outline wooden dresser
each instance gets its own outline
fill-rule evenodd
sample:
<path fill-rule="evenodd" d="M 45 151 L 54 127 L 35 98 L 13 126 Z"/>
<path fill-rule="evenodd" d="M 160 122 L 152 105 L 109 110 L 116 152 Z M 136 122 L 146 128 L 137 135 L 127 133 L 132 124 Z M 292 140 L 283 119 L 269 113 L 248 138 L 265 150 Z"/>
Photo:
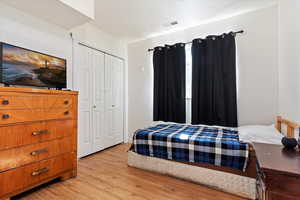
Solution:
<path fill-rule="evenodd" d="M 254 147 L 256 152 L 257 160 L 257 169 L 258 173 L 257 178 L 257 196 L 258 200 L 300 200 L 300 188 L 299 190 L 300 183 L 300 154 L 299 150 L 286 150 L 280 145 L 254 143 Z"/>
<path fill-rule="evenodd" d="M 27 190 L 56 178 L 67 179 L 76 176 L 77 172 L 77 99 L 78 93 L 71 91 L 63 91 L 40 89 L 18 88 L 0 87 L 0 199 L 8 199 L 13 196 Z"/>

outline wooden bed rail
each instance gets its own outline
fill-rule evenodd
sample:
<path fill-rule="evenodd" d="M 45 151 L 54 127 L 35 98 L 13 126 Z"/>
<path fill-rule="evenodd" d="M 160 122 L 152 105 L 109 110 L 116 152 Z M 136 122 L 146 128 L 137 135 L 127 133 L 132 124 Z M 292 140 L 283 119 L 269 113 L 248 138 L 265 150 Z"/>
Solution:
<path fill-rule="evenodd" d="M 276 122 L 276 127 L 279 132 L 282 132 L 282 124 L 285 124 L 287 127 L 287 132 L 286 132 L 288 137 L 295 137 L 295 130 L 296 130 L 300 128 L 300 124 L 293 122 L 283 118 L 280 116 L 278 116 Z"/>

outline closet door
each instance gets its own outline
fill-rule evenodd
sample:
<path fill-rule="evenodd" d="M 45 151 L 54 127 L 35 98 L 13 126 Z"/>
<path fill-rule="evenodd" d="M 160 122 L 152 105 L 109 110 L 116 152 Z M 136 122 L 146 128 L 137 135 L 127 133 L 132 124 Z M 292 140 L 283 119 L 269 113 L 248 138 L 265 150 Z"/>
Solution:
<path fill-rule="evenodd" d="M 93 58 L 92 60 L 93 55 L 91 50 L 85 47 L 80 45 L 76 45 L 74 50 L 74 54 L 76 59 L 75 61 L 74 74 L 74 88 L 79 91 L 78 108 L 78 157 L 82 157 L 87 155 L 91 153 L 92 151 L 93 138 L 92 133 L 92 109 L 91 109 L 93 101 L 93 89 L 92 91 L 93 85 L 92 78 L 93 72 L 91 67 Z"/>
<path fill-rule="evenodd" d="M 74 88 L 79 91 L 79 100 L 78 133 L 78 156 L 83 157 L 101 150 L 123 142 L 123 77 L 123 61 L 114 57 L 106 55 L 100 52 L 81 45 L 76 45 L 74 51 L 75 64 L 74 71 Z"/>
<path fill-rule="evenodd" d="M 113 136 L 111 132 L 113 125 L 112 116 L 113 118 L 113 113 L 112 94 L 112 85 L 113 61 L 111 56 L 105 55 L 105 117 L 106 121 L 105 126 L 105 131 L 104 144 L 105 148 L 109 147 L 114 145 Z"/>
<path fill-rule="evenodd" d="M 113 111 L 112 122 L 113 126 L 111 131 L 114 138 L 113 139 L 115 144 L 118 144 L 123 142 L 124 140 L 123 129 L 124 121 L 123 119 L 124 115 L 123 110 L 124 104 L 123 106 L 124 100 L 124 95 L 123 90 L 124 92 L 123 85 L 123 67 L 124 69 L 123 61 L 117 58 L 113 58 L 113 66 L 112 71 L 113 69 L 112 78 L 112 107 Z"/>
<path fill-rule="evenodd" d="M 105 117 L 106 121 L 105 132 L 106 137 L 105 142 L 105 147 L 109 147 L 123 142 L 123 83 L 123 61 L 111 56 L 105 55 L 105 92 L 106 90 L 105 97 Z"/>
<path fill-rule="evenodd" d="M 93 107 L 92 105 L 93 113 L 93 123 L 92 121 L 93 127 L 93 152 L 96 152 L 104 149 L 105 147 L 105 137 L 104 133 L 105 129 L 104 130 L 105 122 L 105 113 L 104 109 L 105 103 L 104 105 L 105 99 L 105 71 L 104 54 L 98 51 L 93 50 L 93 62 L 92 66 L 93 72 Z"/>

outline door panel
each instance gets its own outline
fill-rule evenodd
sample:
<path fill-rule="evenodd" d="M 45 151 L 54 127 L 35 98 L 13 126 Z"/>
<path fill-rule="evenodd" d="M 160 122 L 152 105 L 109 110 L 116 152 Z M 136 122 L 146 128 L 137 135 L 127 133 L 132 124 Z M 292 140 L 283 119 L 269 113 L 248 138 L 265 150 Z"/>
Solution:
<path fill-rule="evenodd" d="M 91 124 L 92 114 L 91 110 L 92 102 L 92 68 L 90 67 L 91 63 L 91 50 L 83 46 L 78 45 L 75 49 L 75 56 L 77 63 L 74 70 L 75 72 L 75 81 L 74 83 L 75 89 L 79 91 L 79 95 L 78 104 L 79 105 L 78 112 L 78 133 L 79 137 L 78 142 L 79 140 L 78 149 L 78 156 L 81 157 L 88 155 L 92 152 L 92 133 Z"/>
<path fill-rule="evenodd" d="M 105 56 L 105 70 L 106 72 L 105 76 L 106 98 L 105 107 L 106 129 L 108 144 L 110 146 L 123 142 L 123 88 L 122 90 L 123 84 L 123 62 L 120 60 L 111 56 Z"/>
<path fill-rule="evenodd" d="M 113 110 L 113 116 L 112 118 L 113 122 L 112 133 L 114 136 L 114 140 L 115 144 L 123 142 L 123 64 L 122 60 L 118 59 L 115 58 L 113 62 L 113 71 L 112 76 L 113 74 L 113 78 L 112 86 L 113 84 L 112 90 Z"/>
<path fill-rule="evenodd" d="M 105 114 L 104 110 L 105 94 L 105 71 L 104 54 L 97 51 L 93 51 L 93 83 L 94 87 L 93 94 L 93 152 L 96 152 L 101 150 L 104 149 L 104 137 L 103 139 L 104 134 Z"/>
<path fill-rule="evenodd" d="M 105 136 L 104 140 L 105 140 L 104 144 L 105 148 L 109 147 L 114 145 L 114 137 L 112 133 L 113 121 L 113 103 L 112 84 L 113 78 L 112 80 L 113 66 L 113 61 L 111 56 L 105 55 L 105 116 L 106 120 L 105 127 Z"/>

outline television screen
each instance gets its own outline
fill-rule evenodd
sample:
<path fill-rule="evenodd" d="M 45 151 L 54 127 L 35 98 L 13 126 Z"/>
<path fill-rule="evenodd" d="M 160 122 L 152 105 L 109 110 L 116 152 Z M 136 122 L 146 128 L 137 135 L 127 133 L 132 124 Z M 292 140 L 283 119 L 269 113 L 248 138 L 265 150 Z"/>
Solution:
<path fill-rule="evenodd" d="M 19 47 L 4 43 L 0 44 L 1 49 L 0 52 L 1 56 L 0 61 L 0 82 L 9 85 L 21 85 L 41 87 L 56 88 L 66 88 L 66 60 L 61 58 L 55 57 Z"/>

